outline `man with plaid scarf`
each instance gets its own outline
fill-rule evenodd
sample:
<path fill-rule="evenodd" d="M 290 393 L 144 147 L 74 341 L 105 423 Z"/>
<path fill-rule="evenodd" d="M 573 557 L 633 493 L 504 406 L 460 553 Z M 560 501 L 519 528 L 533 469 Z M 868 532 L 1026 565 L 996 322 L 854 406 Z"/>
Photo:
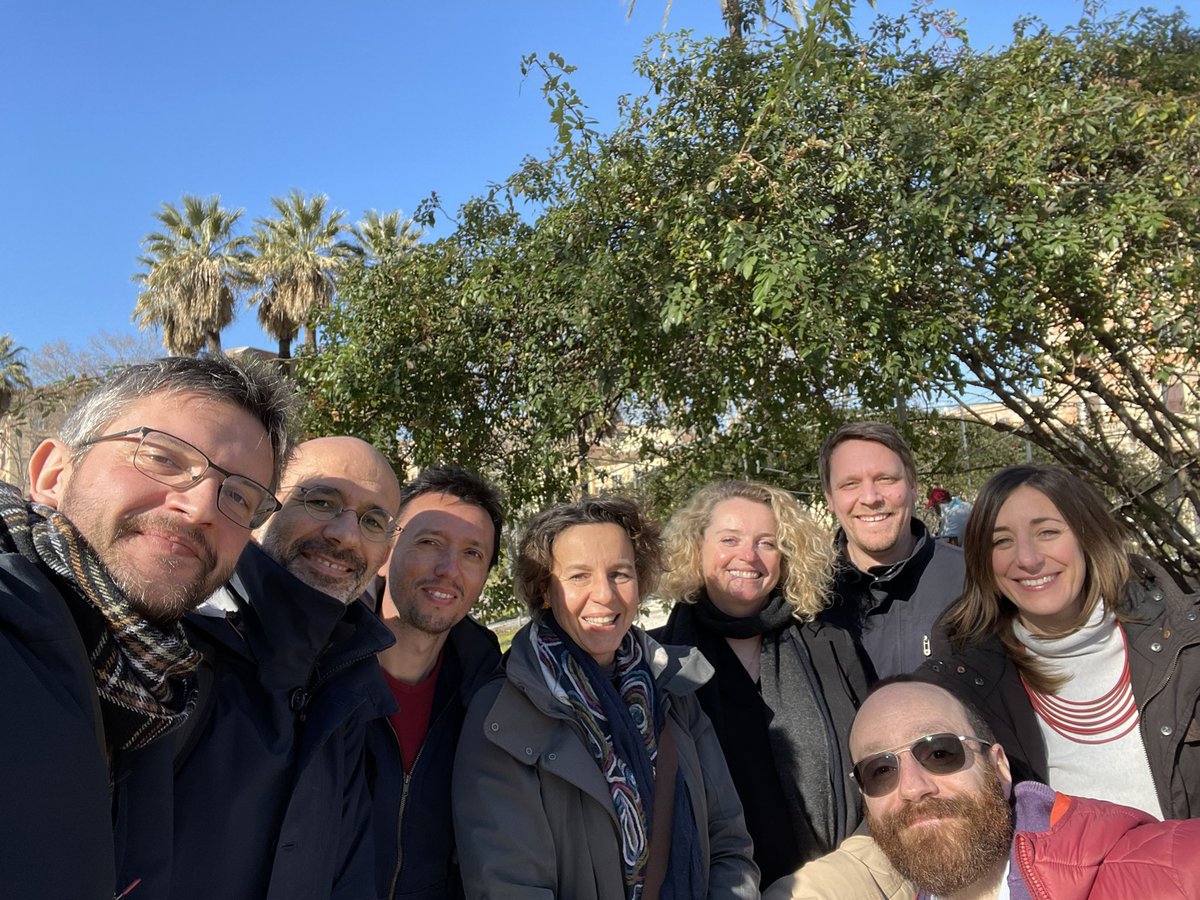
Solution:
<path fill-rule="evenodd" d="M 0 483 L 0 724 L 0 768 L 6 780 L 0 796 L 0 896 L 109 900 L 159 897 L 170 867 L 172 819 L 172 742 L 158 740 L 184 721 L 195 702 L 194 670 L 199 658 L 184 639 L 178 619 L 228 579 L 253 529 L 279 506 L 274 494 L 290 445 L 291 394 L 275 375 L 218 358 L 172 358 L 127 368 L 88 395 L 66 420 L 58 437 L 41 442 L 30 460 L 30 502 L 13 486 Z"/>

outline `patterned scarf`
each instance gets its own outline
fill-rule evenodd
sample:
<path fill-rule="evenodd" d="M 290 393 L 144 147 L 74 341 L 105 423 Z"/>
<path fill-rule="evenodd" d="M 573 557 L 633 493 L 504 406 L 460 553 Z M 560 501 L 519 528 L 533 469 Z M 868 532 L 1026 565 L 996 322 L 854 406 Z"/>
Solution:
<path fill-rule="evenodd" d="M 649 840 L 654 790 L 654 763 L 657 756 L 657 736 L 663 721 L 662 705 L 657 699 L 653 678 L 641 644 L 630 631 L 625 635 L 615 655 L 615 673 L 612 679 L 563 632 L 549 612 L 537 622 L 535 644 L 541 668 L 565 694 L 584 730 L 587 744 L 609 786 L 619 826 L 627 899 L 636 900 L 641 897 L 649 854 Z"/>
<path fill-rule="evenodd" d="M 26 503 L 17 488 L 0 481 L 0 552 L 14 552 L 56 575 L 84 642 L 100 697 L 106 740 L 111 748 L 130 751 L 147 745 L 182 723 L 196 703 L 195 683 L 190 676 L 199 663 L 199 654 L 187 644 L 180 624 L 164 630 L 138 614 L 88 543 L 61 513 L 40 503 Z"/>

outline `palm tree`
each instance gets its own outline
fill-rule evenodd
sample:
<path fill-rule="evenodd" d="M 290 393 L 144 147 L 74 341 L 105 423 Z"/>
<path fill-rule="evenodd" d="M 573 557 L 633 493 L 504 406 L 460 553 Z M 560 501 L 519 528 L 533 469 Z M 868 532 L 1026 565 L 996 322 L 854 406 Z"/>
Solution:
<path fill-rule="evenodd" d="M 337 276 L 349 262 L 359 256 L 358 249 L 341 237 L 353 231 L 343 220 L 344 212 L 336 209 L 327 212 L 328 197 L 322 193 L 308 198 L 300 190 L 292 190 L 287 198 L 271 198 L 279 218 L 256 220 L 254 239 L 257 256 L 253 266 L 259 287 L 249 302 L 258 304 L 258 321 L 265 331 L 279 341 L 279 357 L 286 359 L 301 326 L 305 327 L 307 347 L 316 350 L 316 333 L 314 322 L 317 311 L 331 302 L 335 293 Z"/>
<path fill-rule="evenodd" d="M 155 215 L 164 230 L 150 233 L 141 241 L 145 254 L 138 259 L 148 269 L 133 279 L 143 286 L 132 317 L 141 329 L 152 327 L 161 329 L 164 347 L 174 355 L 193 355 L 206 345 L 210 352 L 221 352 L 220 331 L 232 322 L 239 286 L 245 282 L 249 245 L 248 237 L 235 235 L 232 230 L 244 211 L 222 209 L 218 195 L 207 199 L 184 194 L 181 209 L 168 202 Z"/>
<path fill-rule="evenodd" d="M 29 389 L 31 385 L 26 363 L 22 356 L 24 348 L 14 345 L 10 334 L 0 335 L 0 416 L 5 415 L 11 407 L 13 398 L 18 389 Z"/>
<path fill-rule="evenodd" d="M 411 218 L 401 219 L 401 211 L 395 210 L 382 215 L 373 209 L 366 211 L 363 219 L 351 230 L 365 258 L 370 262 L 383 262 L 394 258 L 415 246 L 422 233 Z"/>

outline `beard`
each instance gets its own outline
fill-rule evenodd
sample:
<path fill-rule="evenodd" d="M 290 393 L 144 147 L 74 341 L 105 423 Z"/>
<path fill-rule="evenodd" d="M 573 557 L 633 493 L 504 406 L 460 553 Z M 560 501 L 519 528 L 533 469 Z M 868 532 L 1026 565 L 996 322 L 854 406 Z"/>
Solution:
<path fill-rule="evenodd" d="M 361 594 L 373 573 L 368 573 L 366 560 L 359 554 L 349 550 L 340 549 L 322 538 L 310 538 L 286 545 L 278 531 L 270 529 L 262 536 L 261 547 L 271 557 L 300 580 L 317 590 L 348 604 Z M 350 569 L 350 574 L 345 576 L 325 575 L 306 566 L 296 566 L 295 561 L 308 551 L 333 559 Z"/>
<path fill-rule="evenodd" d="M 1001 782 L 993 765 L 985 768 L 983 785 L 978 792 L 948 798 L 933 797 L 877 818 L 868 811 L 866 816 L 872 836 L 897 871 L 919 888 L 940 897 L 949 896 L 981 879 L 998 866 L 1010 853 L 1013 832 L 1012 813 Z M 928 815 L 952 816 L 956 819 L 913 829 L 909 827 L 913 821 Z"/>
<path fill-rule="evenodd" d="M 236 565 L 236 560 L 218 569 L 215 551 L 201 529 L 181 524 L 170 517 L 148 513 L 131 516 L 112 524 L 106 522 L 95 505 L 72 497 L 69 489 L 62 502 L 62 509 L 97 555 L 135 611 L 156 625 L 168 626 L 178 621 L 229 579 Z M 130 559 L 125 552 L 125 543 L 145 529 L 176 535 L 195 549 L 196 557 L 160 554 L 152 561 L 157 571 L 147 570 L 145 563 Z"/>

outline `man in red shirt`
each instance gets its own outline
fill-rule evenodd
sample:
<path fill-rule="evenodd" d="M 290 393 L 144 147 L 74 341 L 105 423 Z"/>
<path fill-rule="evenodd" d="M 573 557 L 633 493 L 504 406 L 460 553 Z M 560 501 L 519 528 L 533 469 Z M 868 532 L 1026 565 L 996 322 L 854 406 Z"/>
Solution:
<path fill-rule="evenodd" d="M 456 747 L 465 709 L 477 689 L 497 672 L 501 654 L 494 634 L 467 615 L 480 595 L 498 556 L 503 514 L 496 489 L 474 474 L 450 465 L 427 469 L 402 489 L 397 538 L 382 586 L 377 591 L 378 611 L 397 642 L 379 654 L 379 661 L 399 708 L 387 726 L 376 722 L 369 736 L 369 773 L 373 786 L 378 889 L 381 896 L 458 897 L 463 893 L 456 866 L 450 804 L 450 784 Z"/>

